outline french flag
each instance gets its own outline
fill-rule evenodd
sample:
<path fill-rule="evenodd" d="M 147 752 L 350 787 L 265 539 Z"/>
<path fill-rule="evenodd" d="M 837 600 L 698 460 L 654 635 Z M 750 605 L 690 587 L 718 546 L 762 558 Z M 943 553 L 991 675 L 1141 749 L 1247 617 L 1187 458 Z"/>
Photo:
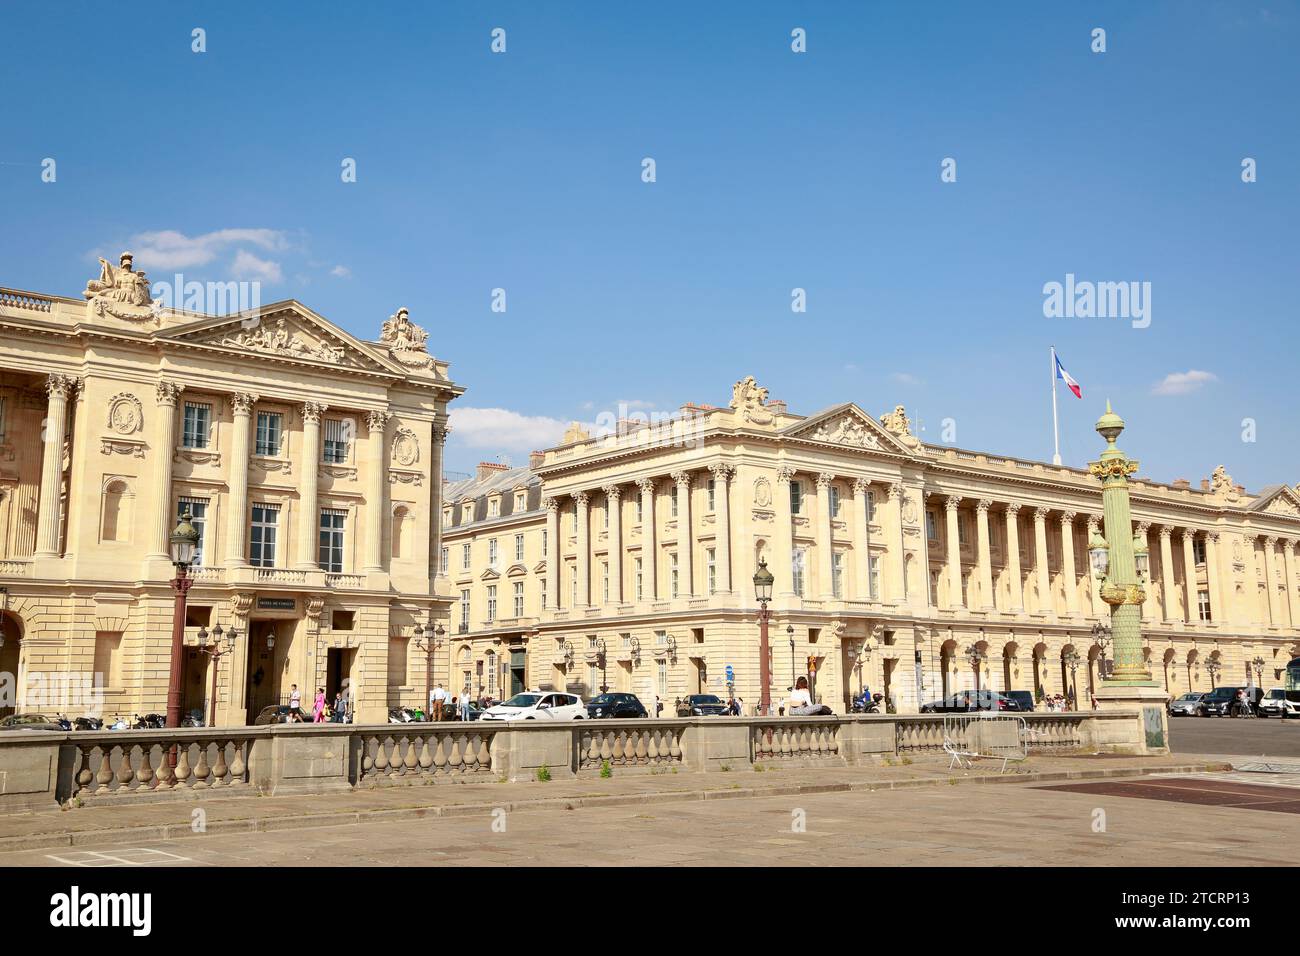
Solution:
<path fill-rule="evenodd" d="M 1073 394 L 1078 398 L 1082 398 L 1081 386 L 1064 368 L 1058 356 L 1054 353 L 1056 374 L 1058 378 L 1062 379 Z"/>

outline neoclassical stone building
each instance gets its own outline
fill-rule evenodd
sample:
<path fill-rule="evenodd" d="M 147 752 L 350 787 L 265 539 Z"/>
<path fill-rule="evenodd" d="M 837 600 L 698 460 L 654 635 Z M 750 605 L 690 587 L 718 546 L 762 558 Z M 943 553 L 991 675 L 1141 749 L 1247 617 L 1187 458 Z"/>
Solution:
<path fill-rule="evenodd" d="M 862 684 L 888 694 L 902 712 L 957 689 L 979 686 L 1075 694 L 1085 706 L 1106 665 L 1105 636 L 1092 628 L 1107 617 L 1085 550 L 1101 518 L 1101 485 L 1084 470 L 924 443 L 914 436 L 902 407 L 875 419 L 850 402 L 807 416 L 792 414 L 750 378 L 736 384 L 730 407 L 688 406 L 671 424 L 625 423 L 616 434 L 593 437 L 573 428 L 562 445 L 534 454 L 527 469 L 482 465 L 477 477 L 447 486 L 443 508 L 443 562 L 452 597 L 451 686 L 502 697 L 521 687 L 630 690 L 648 700 L 701 692 L 727 694 L 727 666 L 747 707 L 759 700 L 756 610 L 751 579 L 762 557 L 776 576 L 772 638 L 773 700 L 814 662 L 819 696 L 839 712 Z M 1152 675 L 1171 694 L 1245 682 L 1258 657 L 1263 685 L 1271 687 L 1300 646 L 1300 494 L 1283 484 L 1248 493 L 1220 468 L 1198 486 L 1137 479 L 1131 487 L 1136 529 L 1148 543 L 1152 565 L 1143 625 Z"/>
<path fill-rule="evenodd" d="M 167 539 L 181 513 L 188 511 L 202 536 L 187 620 L 184 708 L 205 710 L 212 686 L 211 659 L 197 648 L 199 628 L 236 627 L 240 637 L 215 666 L 218 722 L 242 724 L 266 704 L 284 701 L 295 682 L 309 699 L 317 685 L 333 691 L 349 679 L 359 720 L 383 720 L 388 705 L 423 698 L 424 658 L 409 646 L 415 625 L 446 617 L 447 596 L 435 591 L 443 449 L 447 403 L 463 392 L 429 351 L 425 332 L 402 310 L 386 322 L 377 341 L 360 341 L 294 299 L 238 316 L 212 316 L 161 308 L 126 253 L 77 299 L 0 289 L 0 624 L 0 674 L 17 675 L 17 705 L 37 709 L 23 697 L 54 674 L 101 681 L 107 715 L 165 710 L 173 600 Z"/>

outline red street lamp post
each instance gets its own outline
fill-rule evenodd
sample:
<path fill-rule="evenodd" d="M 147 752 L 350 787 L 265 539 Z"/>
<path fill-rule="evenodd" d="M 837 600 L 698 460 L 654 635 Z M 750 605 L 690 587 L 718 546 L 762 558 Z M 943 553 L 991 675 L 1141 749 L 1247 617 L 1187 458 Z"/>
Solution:
<path fill-rule="evenodd" d="M 771 709 L 770 686 L 771 682 L 770 665 L 769 628 L 770 614 L 767 603 L 771 600 L 774 576 L 767 567 L 765 559 L 760 559 L 758 569 L 753 578 L 756 599 L 761 604 L 758 617 L 760 634 L 760 655 L 759 672 L 761 688 L 760 693 L 760 713 L 765 716 L 770 716 Z"/>
<path fill-rule="evenodd" d="M 220 659 L 233 651 L 238 634 L 237 628 L 233 627 L 224 632 L 225 639 L 223 644 L 223 627 L 217 623 L 212 632 L 212 645 L 207 644 L 209 635 L 205 627 L 201 627 L 197 635 L 200 643 L 199 650 L 210 658 L 212 672 L 209 711 L 207 727 L 215 727 L 217 694 L 217 679 Z"/>
<path fill-rule="evenodd" d="M 187 594 L 194 580 L 188 576 L 188 570 L 194 559 L 200 536 L 192 524 L 190 512 L 186 510 L 182 515 L 177 526 L 170 536 L 169 542 L 170 556 L 176 570 L 176 576 L 170 583 L 175 592 L 170 670 L 167 698 L 166 725 L 168 729 L 178 728 L 181 722 L 182 690 L 184 659 L 184 631 Z"/>
<path fill-rule="evenodd" d="M 415 646 L 425 654 L 425 702 L 423 707 L 426 721 L 443 720 L 442 707 L 435 716 L 432 712 L 432 674 L 434 655 L 442 645 L 446 632 L 440 624 L 435 627 L 432 619 L 427 626 L 417 623 L 414 632 L 416 637 Z M 426 644 L 424 637 L 426 632 L 430 636 Z M 449 666 L 449 685 L 450 683 L 450 664 Z"/>

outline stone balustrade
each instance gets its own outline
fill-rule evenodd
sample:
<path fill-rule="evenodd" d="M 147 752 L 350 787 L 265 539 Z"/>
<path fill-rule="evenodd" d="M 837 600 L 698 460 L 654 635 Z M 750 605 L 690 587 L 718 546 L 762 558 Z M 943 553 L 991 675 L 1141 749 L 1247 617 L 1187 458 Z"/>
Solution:
<path fill-rule="evenodd" d="M 795 767 L 871 766 L 885 757 L 943 751 L 944 714 L 758 718 L 706 717 L 664 719 L 445 723 L 361 726 L 337 724 L 104 732 L 9 731 L 0 735 L 0 812 L 36 809 L 72 799 L 89 804 L 252 795 L 316 794 L 364 788 L 461 782 L 595 776 L 607 766 L 621 773 L 660 772 L 666 768 L 691 772 L 739 770 L 759 764 Z M 1164 753 L 1167 748 L 1150 746 L 1140 714 L 1126 710 L 1024 715 L 1030 754 L 1082 750 L 1091 752 Z"/>

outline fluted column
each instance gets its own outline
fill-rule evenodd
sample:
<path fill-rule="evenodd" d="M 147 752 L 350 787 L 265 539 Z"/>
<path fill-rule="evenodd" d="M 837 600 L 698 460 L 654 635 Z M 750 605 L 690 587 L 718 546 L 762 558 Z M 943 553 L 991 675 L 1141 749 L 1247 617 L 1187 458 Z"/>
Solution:
<path fill-rule="evenodd" d="M 716 571 L 716 590 L 720 593 L 731 593 L 729 493 L 729 480 L 733 472 L 732 466 L 719 463 L 710 466 L 715 484 L 714 488 L 716 525 L 715 549 Z"/>
<path fill-rule="evenodd" d="M 610 604 L 617 605 L 622 603 L 622 531 L 621 487 L 617 485 L 605 485 L 602 490 L 606 498 L 606 506 L 609 517 L 608 544 L 608 564 Z"/>
<path fill-rule="evenodd" d="M 853 485 L 855 509 L 851 538 L 855 559 L 854 564 L 855 568 L 854 597 L 858 600 L 870 600 L 870 548 L 868 506 L 867 497 L 870 487 L 870 482 L 863 478 L 856 478 Z"/>
<path fill-rule="evenodd" d="M 1141 619 L 1151 621 L 1157 621 L 1160 611 L 1156 601 L 1153 572 L 1149 570 L 1147 585 L 1144 590 L 1145 598 L 1141 606 Z M 1150 522 L 1140 520 L 1137 524 L 1136 535 L 1147 549 L 1148 553 L 1149 568 L 1153 568 L 1154 564 L 1151 555 L 1149 532 L 1150 528 Z"/>
<path fill-rule="evenodd" d="M 1101 582 L 1093 572 L 1090 560 L 1088 566 L 1089 590 L 1092 615 L 1101 618 L 1104 612 L 1108 617 L 1109 612 L 1100 595 Z M 1087 518 L 1087 542 L 1090 548 L 1094 535 L 1100 534 L 1101 522 L 1100 516 L 1089 514 Z"/>
<path fill-rule="evenodd" d="M 962 588 L 958 509 L 962 500 L 961 496 L 949 496 L 945 498 L 946 520 L 946 541 L 949 595 L 948 607 L 954 609 L 964 607 Z"/>
<path fill-rule="evenodd" d="M 429 535 L 430 546 L 429 561 L 431 590 L 437 590 L 432 578 L 440 575 L 446 575 L 448 569 L 442 566 L 441 559 L 442 546 L 443 484 L 443 463 L 444 447 L 450 428 L 444 421 L 433 423 L 430 469 L 431 476 Z"/>
<path fill-rule="evenodd" d="M 156 452 L 153 457 L 153 487 L 158 497 L 154 502 L 150 513 L 149 558 L 169 558 L 169 538 L 175 522 L 175 517 L 171 510 L 171 486 L 176 407 L 183 386 L 169 382 L 159 382 L 156 387 L 157 419 L 154 432 Z"/>
<path fill-rule="evenodd" d="M 1278 540 L 1272 536 L 1264 537 L 1265 559 L 1265 573 L 1268 602 L 1269 624 L 1274 627 L 1283 625 L 1282 611 L 1277 588 L 1276 544 Z"/>
<path fill-rule="evenodd" d="M 1196 532 L 1194 529 L 1182 529 L 1181 539 L 1185 581 L 1184 586 L 1184 600 L 1186 621 L 1189 625 L 1198 621 L 1197 597 L 1198 592 L 1195 557 L 1193 543 Z"/>
<path fill-rule="evenodd" d="M 677 471 L 671 476 L 677 487 L 678 513 L 677 525 L 678 531 L 679 587 L 679 597 L 690 597 L 695 594 L 693 571 L 693 532 L 691 508 L 691 474 L 686 471 Z"/>
<path fill-rule="evenodd" d="M 1217 622 L 1225 622 L 1225 611 L 1222 603 L 1218 546 L 1220 541 L 1220 531 L 1206 532 L 1206 553 L 1207 575 L 1210 595 L 1211 613 L 1211 620 Z"/>
<path fill-rule="evenodd" d="M 906 557 L 904 522 L 905 490 L 901 482 L 893 482 L 887 490 L 890 503 L 890 518 L 896 533 L 896 547 L 890 550 L 895 552 L 891 565 L 890 576 L 891 584 L 890 595 L 892 600 L 900 605 L 907 602 Z M 922 572 L 921 588 L 923 595 L 928 595 L 929 588 L 928 569 Z M 920 540 L 925 541 L 924 531 Z"/>
<path fill-rule="evenodd" d="M 248 471 L 251 425 L 251 410 L 258 396 L 247 393 L 237 393 L 230 396 L 233 418 L 231 452 L 227 471 L 228 491 L 225 519 L 225 537 L 222 560 L 227 567 L 243 566 L 247 564 L 245 534 L 248 523 Z"/>
<path fill-rule="evenodd" d="M 788 597 L 793 595 L 793 517 L 791 511 L 790 486 L 795 474 L 794 468 L 782 465 L 777 470 L 777 498 L 774 509 L 776 516 L 776 539 L 774 543 L 774 570 L 776 574 L 775 588 L 778 595 Z"/>
<path fill-rule="evenodd" d="M 835 476 L 828 473 L 819 473 L 816 478 L 817 496 L 817 522 L 815 528 L 815 542 L 817 550 L 818 572 L 821 599 L 827 600 L 833 599 L 832 564 L 832 520 L 830 502 L 830 488 Z"/>
<path fill-rule="evenodd" d="M 1248 532 L 1243 534 L 1243 542 L 1247 583 L 1246 590 L 1246 622 L 1250 624 L 1267 623 L 1262 620 L 1263 615 L 1259 606 L 1258 590 L 1259 578 L 1255 546 L 1258 535 Z"/>
<path fill-rule="evenodd" d="M 1006 565 L 1009 582 L 1009 611 L 1018 612 L 1024 610 L 1022 572 L 1020 558 L 1018 524 L 1017 516 L 1021 506 L 1018 502 L 1007 503 L 1005 514 L 1006 526 Z"/>
<path fill-rule="evenodd" d="M 319 463 L 321 455 L 321 416 L 328 406 L 315 402 L 307 402 L 302 405 L 303 432 L 302 455 L 300 463 L 297 568 L 310 570 L 319 568 L 318 486 L 319 482 Z"/>
<path fill-rule="evenodd" d="M 652 601 L 658 600 L 657 579 L 657 556 L 655 502 L 655 482 L 651 479 L 639 479 L 636 484 L 641 497 L 642 511 L 641 533 L 642 543 L 642 585 L 643 593 Z"/>
<path fill-rule="evenodd" d="M 1073 532 L 1076 513 L 1067 511 L 1061 514 L 1060 519 L 1062 550 L 1062 565 L 1065 584 L 1066 602 L 1066 609 L 1069 616 L 1076 617 L 1080 614 L 1077 586 L 1076 565 Z"/>
<path fill-rule="evenodd" d="M 577 555 L 576 571 L 577 575 L 577 599 L 576 603 L 578 607 L 589 607 L 591 603 L 590 598 L 590 545 L 589 522 L 589 494 L 584 491 L 574 494 L 576 521 Z"/>
<path fill-rule="evenodd" d="M 367 413 L 366 418 L 369 435 L 369 459 L 366 508 L 367 516 L 366 556 L 363 570 L 378 571 L 383 570 L 382 548 L 384 517 L 389 512 L 385 505 L 385 490 L 387 486 L 385 434 L 390 412 L 375 410 Z M 429 516 L 434 523 L 440 523 L 441 513 Z"/>
<path fill-rule="evenodd" d="M 1159 532 L 1161 560 L 1161 593 L 1163 614 L 1165 622 L 1175 621 L 1177 608 L 1173 583 L 1173 564 L 1171 538 L 1173 529 L 1168 525 L 1162 525 Z"/>
<path fill-rule="evenodd" d="M 1039 612 L 1050 614 L 1056 612 L 1051 588 L 1050 570 L 1048 560 L 1046 529 L 1046 518 L 1050 508 L 1043 506 L 1035 508 L 1034 517 L 1035 545 L 1035 565 L 1039 596 Z"/>
<path fill-rule="evenodd" d="M 993 502 L 989 499 L 979 499 L 976 503 L 978 568 L 981 606 L 985 610 L 993 610 L 995 605 L 992 578 L 991 556 L 988 512 Z"/>
<path fill-rule="evenodd" d="M 1297 543 L 1295 539 L 1282 539 L 1283 549 L 1286 592 L 1290 627 L 1295 628 L 1300 627 L 1300 593 L 1297 593 L 1297 563 L 1295 551 Z"/>
<path fill-rule="evenodd" d="M 34 557 L 57 557 L 60 552 L 60 518 L 64 438 L 67 428 L 68 401 L 77 387 L 77 380 L 69 376 L 50 374 L 44 384 L 48 397 L 46 421 L 43 431 L 43 446 L 35 550 Z M 170 463 L 170 446 L 164 455 Z"/>
<path fill-rule="evenodd" d="M 546 590 L 545 599 L 546 609 L 553 610 L 558 608 L 559 589 L 560 563 L 558 558 L 560 543 L 559 516 L 559 501 L 553 497 L 546 497 L 543 503 L 546 510 L 546 552 L 544 556 L 546 563 Z"/>

